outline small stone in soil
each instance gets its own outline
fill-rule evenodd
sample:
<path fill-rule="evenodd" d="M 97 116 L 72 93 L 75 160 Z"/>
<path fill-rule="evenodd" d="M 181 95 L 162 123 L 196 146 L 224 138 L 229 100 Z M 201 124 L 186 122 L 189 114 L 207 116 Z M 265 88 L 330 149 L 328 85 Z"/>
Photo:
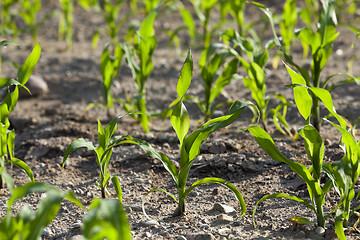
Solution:
<path fill-rule="evenodd" d="M 227 224 L 233 222 L 233 217 L 230 216 L 226 214 L 220 214 L 217 218 L 215 222 L 215 224 Z"/>
<path fill-rule="evenodd" d="M 177 240 L 187 240 L 187 238 L 185 236 L 181 235 L 177 237 Z"/>
<path fill-rule="evenodd" d="M 213 240 L 216 238 L 210 233 L 201 233 L 197 234 L 192 234 L 186 235 L 186 239 L 189 240 Z"/>
<path fill-rule="evenodd" d="M 325 229 L 322 227 L 320 226 L 316 228 L 315 231 L 316 234 L 320 235 L 325 233 Z"/>
<path fill-rule="evenodd" d="M 71 228 L 80 228 L 82 225 L 82 221 L 80 220 L 76 220 L 71 226 Z"/>
<path fill-rule="evenodd" d="M 50 229 L 46 227 L 46 229 L 45 227 L 41 234 L 43 236 L 49 236 L 51 233 L 52 232 L 51 229 Z"/>
<path fill-rule="evenodd" d="M 215 211 L 219 211 L 221 213 L 231 213 L 236 211 L 235 208 L 223 204 L 215 203 L 212 210 Z"/>
<path fill-rule="evenodd" d="M 141 221 L 141 224 L 145 226 L 156 226 L 160 224 L 156 221 L 155 220 L 149 219 L 150 220 L 145 220 Z"/>

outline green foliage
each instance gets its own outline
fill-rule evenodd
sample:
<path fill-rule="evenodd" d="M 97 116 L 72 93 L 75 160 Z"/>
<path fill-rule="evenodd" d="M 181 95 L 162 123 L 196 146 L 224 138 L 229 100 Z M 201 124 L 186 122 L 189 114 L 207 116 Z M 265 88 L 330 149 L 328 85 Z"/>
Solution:
<path fill-rule="evenodd" d="M 0 239 L 22 239 L 27 240 L 40 239 L 41 234 L 46 226 L 48 226 L 56 216 L 61 206 L 61 202 L 66 199 L 74 203 L 83 209 L 83 206 L 74 194 L 73 192 L 69 191 L 64 192 L 44 183 L 35 182 L 31 182 L 16 188 L 14 190 L 11 197 L 8 202 L 8 209 L 6 214 L 0 222 Z M 32 193 L 45 193 L 43 198 L 41 200 L 36 211 L 31 210 L 28 204 L 22 207 L 16 216 L 13 216 L 12 211 L 12 206 L 14 202 Z"/>
<path fill-rule="evenodd" d="M 14 19 L 17 13 L 18 12 L 14 11 L 14 7 L 19 0 L 2 0 L 1 12 L 0 21 L 0 34 L 1 36 L 6 35 L 10 35 L 12 34 L 14 38 L 16 38 L 18 34 L 18 29 L 15 23 Z"/>
<path fill-rule="evenodd" d="M 320 183 L 321 178 L 320 174 L 322 170 L 323 161 L 324 151 L 324 144 L 317 130 L 311 125 L 306 125 L 298 132 L 304 139 L 305 148 L 309 158 L 311 160 L 312 164 L 309 170 L 305 165 L 290 160 L 280 153 L 269 134 L 265 132 L 262 128 L 255 126 L 249 127 L 248 129 L 260 146 L 270 155 L 273 160 L 283 162 L 289 165 L 289 167 L 305 181 L 307 185 L 309 194 L 311 201 L 310 203 L 303 199 L 283 193 L 266 195 L 257 202 L 253 212 L 254 224 L 255 226 L 255 214 L 258 204 L 269 198 L 282 197 L 291 199 L 301 203 L 315 213 L 317 218 L 317 225 L 324 227 L 326 217 L 323 212 L 323 205 L 325 202 L 325 196 L 332 186 L 332 182 L 328 181 L 322 188 Z"/>
<path fill-rule="evenodd" d="M 38 31 L 41 26 L 56 12 L 54 11 L 53 11 L 47 15 L 42 19 L 39 22 L 38 17 L 38 12 L 40 11 L 41 7 L 41 0 L 19 0 L 21 7 L 19 13 L 21 17 L 25 23 L 28 27 L 27 31 L 29 31 L 32 37 L 33 43 L 34 46 L 37 43 Z"/>
<path fill-rule="evenodd" d="M 101 1 L 93 0 L 82 0 L 78 2 L 83 8 L 87 10 L 91 9 L 101 14 L 104 20 L 107 25 L 105 32 L 108 36 L 112 45 L 115 46 L 119 43 L 120 39 L 119 34 L 120 30 L 132 14 L 131 10 L 126 14 L 121 15 L 120 12 L 122 5 L 126 2 L 123 0 L 105 0 Z M 101 30 L 103 29 L 100 29 L 95 32 L 93 39 L 93 43 L 92 45 L 94 49 L 97 45 Z M 120 19 L 119 16 L 123 16 Z"/>
<path fill-rule="evenodd" d="M 170 121 L 176 133 L 180 143 L 180 167 L 178 170 L 168 157 L 163 154 L 152 149 L 152 147 L 147 142 L 139 140 L 133 139 L 136 143 L 140 145 L 147 154 L 160 160 L 163 164 L 165 168 L 171 175 L 177 187 L 178 193 L 178 199 L 172 194 L 160 188 L 155 188 L 149 191 L 148 193 L 155 191 L 161 191 L 166 193 L 170 196 L 177 202 L 178 206 L 177 210 L 175 214 L 180 215 L 185 212 L 185 200 L 189 193 L 196 187 L 202 184 L 209 183 L 216 183 L 224 186 L 228 188 L 233 192 L 240 203 L 243 215 L 246 209 L 244 200 L 242 196 L 235 186 L 222 179 L 209 177 L 195 182 L 190 187 L 186 189 L 186 186 L 189 172 L 194 161 L 200 153 L 200 146 L 207 138 L 211 133 L 229 125 L 237 119 L 246 107 L 254 106 L 249 102 L 237 101 L 233 103 L 228 112 L 225 116 L 219 117 L 211 120 L 207 122 L 197 130 L 187 136 L 190 125 L 190 121 L 188 112 L 183 102 L 183 99 L 190 84 L 192 75 L 193 63 L 191 56 L 191 52 L 189 51 L 181 72 L 177 86 L 177 92 L 179 96 L 179 100 L 176 104 L 171 114 Z"/>
<path fill-rule="evenodd" d="M 61 40 L 65 39 L 67 44 L 68 49 L 70 50 L 72 49 L 73 39 L 72 35 L 73 29 L 73 16 L 74 4 L 74 0 L 59 0 L 61 5 L 62 11 L 60 14 L 59 31 L 59 40 Z"/>
<path fill-rule="evenodd" d="M 95 199 L 91 204 L 88 212 L 83 218 L 83 235 L 86 239 L 93 240 L 107 239 L 112 240 L 120 239 L 125 240 L 130 240 L 131 238 L 130 228 L 127 219 L 126 214 L 118 200 L 110 199 Z"/>
<path fill-rule="evenodd" d="M 14 110 L 18 99 L 19 93 L 18 87 L 23 87 L 28 90 L 24 85 L 25 85 L 33 71 L 40 57 L 41 49 L 40 45 L 38 43 L 19 70 L 17 74 L 17 80 L 8 78 L 0 78 L 0 87 L 7 87 L 8 89 L 7 95 L 4 98 L 0 103 L 0 137 L 1 135 L 0 144 L 0 187 L 3 187 L 4 179 L 7 184 L 7 187 L 12 191 L 14 187 L 12 180 L 9 178 L 5 168 L 8 165 L 14 165 L 18 167 L 26 173 L 31 181 L 34 181 L 34 177 L 32 172 L 28 165 L 24 162 L 19 159 L 15 158 L 14 154 L 15 144 L 15 130 L 9 130 L 10 124 L 8 117 L 10 113 Z M 9 87 L 14 85 L 14 90 L 11 92 Z"/>
<path fill-rule="evenodd" d="M 113 148 L 123 144 L 134 143 L 130 141 L 131 137 L 129 136 L 114 136 L 117 128 L 117 124 L 123 116 L 118 116 L 111 121 L 104 129 L 101 123 L 98 119 L 98 147 L 95 147 L 92 142 L 88 142 L 82 138 L 80 138 L 72 142 L 67 148 L 64 155 L 63 160 L 63 167 L 64 167 L 69 155 L 74 151 L 80 148 L 84 147 L 95 152 L 97 158 L 95 159 L 100 171 L 100 179 L 97 184 L 101 191 L 102 198 L 106 198 L 108 194 L 106 189 L 108 185 L 110 180 L 111 180 L 114 186 L 118 198 L 121 204 L 122 202 L 122 193 L 120 184 L 118 176 L 108 174 L 108 165 L 112 155 Z"/>
<path fill-rule="evenodd" d="M 146 82 L 154 67 L 151 59 L 157 44 L 157 40 L 153 26 L 157 13 L 157 9 L 153 9 L 142 22 L 139 30 L 132 39 L 132 43 L 128 42 L 121 45 L 124 53 L 127 64 L 131 70 L 133 78 L 137 87 L 138 94 L 133 97 L 133 99 L 128 98 L 127 101 L 121 101 L 123 107 L 128 113 L 138 111 L 142 113 L 138 116 L 133 115 L 141 124 L 145 132 L 149 132 L 149 126 L 150 118 L 146 108 Z"/>
<path fill-rule="evenodd" d="M 322 6 L 320 14 L 318 14 L 318 4 L 310 5 L 318 1 L 307 0 L 306 3 L 308 7 L 303 10 L 300 15 L 301 19 L 310 27 L 304 27 L 298 34 L 298 38 L 304 49 L 304 55 L 306 56 L 309 49 L 310 49 L 312 59 L 310 72 L 296 64 L 293 60 L 291 55 L 289 55 L 277 36 L 274 25 L 272 14 L 268 8 L 261 4 L 257 3 L 252 3 L 263 11 L 270 21 L 274 37 L 274 41 L 284 56 L 286 61 L 287 62 L 295 67 L 300 73 L 305 81 L 306 82 L 300 83 L 310 87 L 321 88 L 331 90 L 342 84 L 352 82 L 360 83 L 359 79 L 354 77 L 349 74 L 335 74 L 321 81 L 321 73 L 332 53 L 332 47 L 333 43 L 339 34 L 336 31 L 337 20 L 335 12 L 335 0 L 321 1 Z M 320 112 L 319 98 L 311 92 L 312 103 L 311 114 L 313 126 L 318 130 L 320 130 L 321 119 Z M 331 85 L 329 83 L 334 76 L 342 75 L 348 77 L 347 79 Z M 311 18 L 319 16 L 315 21 Z M 318 23 L 314 26 L 313 22 Z M 313 13 L 314 10 L 317 14 Z"/>
<path fill-rule="evenodd" d="M 224 87 L 232 81 L 240 78 L 237 72 L 239 64 L 239 60 L 231 55 L 227 46 L 220 44 L 213 44 L 208 48 L 203 50 L 199 61 L 200 73 L 204 86 L 205 99 L 202 100 L 200 97 L 192 95 L 185 95 L 182 101 L 187 101 L 196 103 L 204 115 L 206 123 L 213 115 L 214 111 L 227 104 L 232 104 L 231 100 L 224 101 L 214 106 L 215 100 L 222 92 Z M 171 109 L 180 99 L 182 95 L 179 94 L 179 98 L 174 101 L 170 106 Z M 170 109 L 164 113 L 168 116 Z M 229 57 L 232 60 L 227 61 Z"/>
<path fill-rule="evenodd" d="M 285 134 L 286 133 L 292 136 L 286 121 L 287 106 L 291 104 L 280 94 L 274 96 L 283 103 L 279 105 L 274 109 L 268 110 L 268 105 L 271 97 L 266 94 L 265 63 L 267 63 L 269 56 L 268 50 L 273 47 L 273 42 L 271 41 L 265 45 L 264 50 L 259 41 L 252 38 L 247 38 L 241 37 L 239 33 L 232 29 L 228 29 L 225 33 L 220 36 L 232 47 L 231 52 L 239 61 L 241 66 L 247 74 L 247 76 L 243 77 L 244 86 L 250 90 L 252 98 L 254 99 L 261 114 L 262 123 L 265 130 L 267 130 L 267 117 L 269 112 L 273 113 L 274 122 L 279 131 Z M 256 118 L 256 114 L 254 114 L 253 123 Z M 283 125 L 285 130 L 280 126 Z M 282 114 L 279 113 L 282 109 Z"/>

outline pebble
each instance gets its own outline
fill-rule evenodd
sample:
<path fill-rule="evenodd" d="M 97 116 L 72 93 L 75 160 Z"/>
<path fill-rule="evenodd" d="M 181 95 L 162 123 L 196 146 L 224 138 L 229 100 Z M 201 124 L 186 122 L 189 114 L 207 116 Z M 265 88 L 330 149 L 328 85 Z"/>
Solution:
<path fill-rule="evenodd" d="M 41 236 L 49 236 L 51 233 L 52 232 L 50 228 L 46 227 L 46 229 L 45 227 L 41 234 Z"/>
<path fill-rule="evenodd" d="M 29 94 L 29 93 L 26 89 L 22 88 L 19 89 L 19 95 L 21 98 L 25 98 L 41 96 L 45 95 L 49 91 L 47 83 L 44 80 L 41 76 L 35 75 L 31 75 L 25 86 L 30 90 L 31 94 Z"/>
<path fill-rule="evenodd" d="M 232 213 L 236 211 L 235 208 L 223 204 L 215 203 L 212 210 L 215 211 L 219 211 L 221 213 Z"/>
<path fill-rule="evenodd" d="M 149 238 L 153 235 L 149 232 L 146 232 L 145 235 L 145 236 Z"/>
<path fill-rule="evenodd" d="M 82 226 L 82 221 L 80 220 L 76 220 L 71 226 L 71 228 L 81 228 Z"/>
<path fill-rule="evenodd" d="M 218 232 L 220 234 L 225 234 L 230 232 L 232 230 L 228 228 L 221 228 L 223 229 L 219 229 Z"/>
<path fill-rule="evenodd" d="M 216 220 L 215 221 L 216 224 L 227 224 L 233 222 L 233 217 L 230 216 L 226 214 L 220 214 Z"/>
<path fill-rule="evenodd" d="M 215 110 L 213 113 L 212 118 L 214 118 L 221 117 L 225 115 L 223 111 L 219 110 Z"/>
<path fill-rule="evenodd" d="M 181 235 L 177 237 L 177 240 L 187 240 L 187 238 L 185 236 Z"/>
<path fill-rule="evenodd" d="M 93 196 L 91 192 L 87 192 L 86 196 L 87 194 L 87 197 L 91 198 Z"/>
<path fill-rule="evenodd" d="M 160 224 L 156 221 L 155 220 L 149 219 L 150 220 L 145 220 L 141 221 L 141 224 L 145 226 L 156 226 Z"/>
<path fill-rule="evenodd" d="M 70 240 L 82 240 L 85 238 L 81 235 L 75 235 L 71 237 Z"/>
<path fill-rule="evenodd" d="M 315 229 L 315 233 L 319 235 L 321 235 L 325 233 L 325 229 L 323 227 L 319 226 Z"/>
<path fill-rule="evenodd" d="M 207 224 L 203 224 L 199 227 L 206 229 L 210 228 L 211 227 Z"/>

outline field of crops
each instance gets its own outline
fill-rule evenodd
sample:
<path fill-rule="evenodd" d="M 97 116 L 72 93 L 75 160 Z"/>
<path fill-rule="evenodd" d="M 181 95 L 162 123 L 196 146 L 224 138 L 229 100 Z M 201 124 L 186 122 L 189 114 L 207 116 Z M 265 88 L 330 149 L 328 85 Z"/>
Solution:
<path fill-rule="evenodd" d="M 283 0 L 254 2 L 241 0 L 188 0 L 184 1 L 162 0 L 2 0 L 0 6 L 0 85 L 2 89 L 0 107 L 0 239 L 245 239 L 359 239 L 360 203 L 359 199 L 360 149 L 358 123 L 360 116 L 360 41 L 360 5 L 357 0 Z M 39 78 L 43 79 L 48 86 L 33 86 Z"/>

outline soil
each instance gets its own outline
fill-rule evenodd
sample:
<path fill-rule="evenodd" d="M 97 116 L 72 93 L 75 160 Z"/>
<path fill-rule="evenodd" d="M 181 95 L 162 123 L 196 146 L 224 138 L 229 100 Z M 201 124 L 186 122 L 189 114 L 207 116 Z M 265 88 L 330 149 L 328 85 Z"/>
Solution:
<path fill-rule="evenodd" d="M 108 170 L 119 177 L 123 191 L 123 201 L 126 208 L 134 239 L 336 239 L 333 215 L 327 219 L 324 233 L 310 225 L 295 225 L 285 219 L 297 216 L 307 217 L 315 221 L 314 214 L 296 202 L 284 199 L 270 199 L 260 204 L 256 213 L 257 231 L 252 224 L 252 212 L 257 202 L 263 195 L 281 192 L 309 199 L 305 183 L 285 164 L 274 161 L 260 148 L 249 133 L 239 129 L 249 126 L 253 114 L 247 109 L 234 124 L 211 135 L 201 148 L 201 154 L 195 161 L 188 179 L 189 184 L 205 177 L 220 177 L 234 184 L 241 192 L 246 202 L 247 210 L 244 216 L 240 217 L 240 206 L 230 191 L 218 185 L 202 185 L 187 197 L 186 213 L 181 217 L 171 216 L 177 206 L 172 199 L 160 192 L 151 193 L 145 199 L 146 213 L 160 224 L 150 226 L 144 225 L 143 221 L 147 220 L 141 209 L 143 197 L 150 188 L 159 187 L 176 194 L 176 189 L 171 177 L 159 161 L 148 157 L 139 147 L 128 145 L 115 148 Z M 101 80 L 99 65 L 102 48 L 108 39 L 103 33 L 98 48 L 91 50 L 92 35 L 96 29 L 106 28 L 100 14 L 87 12 L 76 5 L 74 17 L 74 46 L 71 52 L 67 51 L 66 44 L 57 38 L 58 17 L 52 17 L 40 30 L 39 39 L 42 49 L 41 57 L 34 73 L 44 78 L 50 90 L 45 96 L 21 99 L 11 117 L 16 133 L 16 156 L 26 162 L 34 173 L 36 181 L 48 183 L 62 190 L 73 190 L 87 208 L 93 199 L 102 196 L 97 186 L 98 170 L 93 152 L 79 150 L 71 155 L 65 168 L 60 167 L 66 146 L 79 137 L 97 143 L 97 118 L 105 125 L 110 120 L 102 108 L 93 108 L 83 113 L 88 103 L 102 103 Z M 167 43 L 168 38 L 161 30 L 168 28 L 174 29 L 182 24 L 180 16 L 175 13 L 164 13 L 156 20 L 155 27 L 159 40 L 154 56 L 154 69 L 147 83 L 148 110 L 164 110 L 176 97 L 176 84 L 188 47 L 188 38 L 185 32 L 180 32 L 182 51 L 169 50 Z M 145 134 L 139 123 L 127 116 L 118 125 L 117 135 L 128 134 L 147 141 L 156 149 L 161 151 L 175 161 L 179 159 L 179 144 L 168 119 L 152 118 L 151 134 Z M 82 233 L 78 223 L 86 212 L 69 202 L 64 202 L 57 216 L 44 232 L 43 239 L 76 239 Z M 359 43 L 352 32 L 343 27 L 339 27 L 340 35 L 334 44 L 334 52 L 324 70 L 323 76 L 347 71 L 347 63 L 360 52 Z M 360 88 L 355 84 L 347 84 L 332 91 L 335 107 L 340 114 L 353 123 L 360 115 Z M 294 140 L 279 133 L 269 117 L 269 131 L 279 149 L 286 157 L 310 166 L 302 140 Z M 267 94 L 281 93 L 291 101 L 293 92 L 284 86 L 291 82 L 284 66 L 280 64 L 278 69 L 272 69 L 272 56 L 266 68 Z M 333 128 L 323 123 L 321 133 L 325 143 L 325 162 L 339 161 L 344 154 L 338 144 L 341 135 Z M 3 61 L 22 63 L 31 52 L 31 38 L 26 33 L 16 40 L 20 45 L 2 49 Z M 113 97 L 125 99 L 126 93 L 132 96 L 136 90 L 129 68 L 124 63 L 112 89 Z M 228 98 L 235 100 L 251 100 L 251 94 L 240 79 L 227 86 L 218 101 Z M 193 80 L 188 93 L 202 96 L 203 89 L 197 64 L 201 50 L 193 47 L 194 67 Z M 294 106 L 289 106 L 288 120 L 293 130 L 305 123 Z M 196 105 L 187 102 L 191 120 L 191 131 L 195 130 L 202 118 Z M 340 198 L 333 189 L 326 195 L 325 213 L 332 210 Z M 27 181 L 26 175 L 17 168 L 8 169 L 18 187 Z M 34 197 L 17 202 L 14 207 L 15 212 L 26 203 L 35 209 L 39 199 Z M 5 188 L 0 197 L 0 212 L 2 217 L 6 212 L 6 202 L 10 195 Z M 44 1 L 41 15 L 59 7 L 57 1 Z M 3 77 L 15 77 L 17 70 L 3 63 Z M 282 1 L 263 1 L 275 12 L 281 12 Z M 250 19 L 260 18 L 263 14 L 254 7 L 249 7 L 246 12 Z M 215 208 L 218 203 L 236 208 L 235 212 L 223 213 Z M 359 234 L 356 229 L 350 228 L 346 232 L 348 239 L 359 239 Z M 357 77 L 360 73 L 359 62 L 355 60 L 352 71 Z M 112 114 L 125 115 L 124 111 L 117 105 Z M 112 185 L 108 188 L 111 198 L 117 198 Z M 294 52 L 301 60 L 301 49 L 295 46 Z M 270 107 L 275 106 L 278 102 L 271 100 Z M 350 227 L 358 219 L 352 217 Z M 353 206 L 357 206 L 360 202 L 354 199 Z M 265 38 L 271 38 L 270 33 L 265 33 Z M 141 14 L 135 18 L 143 19 Z"/>

